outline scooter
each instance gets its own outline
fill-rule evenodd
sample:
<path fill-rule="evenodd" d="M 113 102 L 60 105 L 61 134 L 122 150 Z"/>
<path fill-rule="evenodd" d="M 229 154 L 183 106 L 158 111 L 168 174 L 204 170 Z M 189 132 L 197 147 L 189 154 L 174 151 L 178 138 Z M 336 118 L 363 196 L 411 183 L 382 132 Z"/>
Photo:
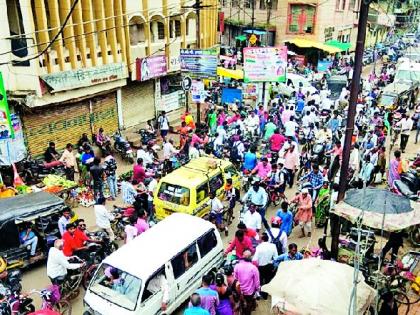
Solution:
<path fill-rule="evenodd" d="M 123 159 L 125 159 L 131 164 L 135 163 L 134 162 L 133 151 L 130 145 L 127 140 L 123 137 L 119 131 L 118 131 L 113 135 L 114 141 L 114 147 L 115 151 L 119 153 Z"/>
<path fill-rule="evenodd" d="M 156 134 L 153 134 L 144 129 L 140 129 L 138 133 L 140 134 L 141 143 L 144 145 L 146 145 L 151 141 L 155 139 L 156 139 Z"/>
<path fill-rule="evenodd" d="M 28 155 L 23 161 L 23 169 L 21 174 L 20 174 L 24 182 L 28 184 L 35 184 L 39 182 L 48 175 L 52 174 L 61 175 L 59 176 L 65 175 L 64 165 L 61 162 L 57 161 L 50 163 L 46 163 L 40 160 L 32 159 L 31 155 Z"/>

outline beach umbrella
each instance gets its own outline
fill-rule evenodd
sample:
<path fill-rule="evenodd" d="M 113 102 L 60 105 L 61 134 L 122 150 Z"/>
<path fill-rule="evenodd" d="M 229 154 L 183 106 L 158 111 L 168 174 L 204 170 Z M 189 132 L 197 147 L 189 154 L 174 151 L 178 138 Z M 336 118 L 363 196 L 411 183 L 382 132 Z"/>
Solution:
<path fill-rule="evenodd" d="M 354 223 L 360 218 L 362 219 L 362 224 L 369 227 L 377 229 L 382 229 L 386 231 L 398 231 L 414 225 L 420 224 L 420 204 L 412 201 L 407 197 L 398 195 L 388 190 L 373 188 L 368 188 L 364 189 L 352 189 L 347 191 L 344 200 L 335 205 L 331 212 L 336 214 Z"/>

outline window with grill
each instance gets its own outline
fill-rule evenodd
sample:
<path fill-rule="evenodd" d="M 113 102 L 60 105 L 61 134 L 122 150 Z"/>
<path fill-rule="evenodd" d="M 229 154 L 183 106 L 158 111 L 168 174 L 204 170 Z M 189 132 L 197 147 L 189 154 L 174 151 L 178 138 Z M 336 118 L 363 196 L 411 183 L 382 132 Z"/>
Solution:
<path fill-rule="evenodd" d="M 266 3 L 270 1 L 271 0 L 260 0 L 260 4 L 259 8 L 260 10 L 264 10 L 269 7 L 269 3 Z"/>
<path fill-rule="evenodd" d="M 163 40 L 165 38 L 164 31 L 164 23 L 162 22 L 157 22 L 158 35 L 158 39 L 161 40 Z"/>
<path fill-rule="evenodd" d="M 354 0 L 350 0 L 349 5 L 349 9 L 350 11 L 354 11 L 356 10 L 355 5 L 356 1 Z"/>
<path fill-rule="evenodd" d="M 299 4 L 292 4 L 289 9 L 288 26 L 288 33 L 306 33 L 311 34 L 314 32 L 315 20 L 315 16 L 316 12 L 315 7 L 311 5 Z"/>
<path fill-rule="evenodd" d="M 181 35 L 181 21 L 179 20 L 175 20 L 175 35 L 176 37 L 180 37 Z"/>

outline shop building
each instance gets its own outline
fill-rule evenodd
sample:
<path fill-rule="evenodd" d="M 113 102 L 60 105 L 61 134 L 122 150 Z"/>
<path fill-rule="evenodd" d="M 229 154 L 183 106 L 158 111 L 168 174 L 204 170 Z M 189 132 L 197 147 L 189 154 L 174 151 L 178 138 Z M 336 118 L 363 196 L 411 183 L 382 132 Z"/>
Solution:
<path fill-rule="evenodd" d="M 192 6 L 195 1 L 175 0 L 59 0 L 0 0 L 0 70 L 3 76 L 11 112 L 22 122 L 24 139 L 29 152 L 34 155 L 42 154 L 49 141 L 55 141 L 58 148 L 62 150 L 67 143 L 76 143 L 82 133 L 93 134 L 102 126 L 109 135 L 120 129 L 135 127 L 156 116 L 157 109 L 170 108 L 174 110 L 182 108 L 182 97 L 176 102 L 172 89 L 162 90 L 162 82 L 166 82 L 179 73 L 179 48 L 197 47 L 196 17 Z M 215 45 L 217 38 L 217 0 L 207 0 L 202 2 L 209 7 L 201 13 L 200 46 L 204 48 Z M 149 75 L 138 76 L 145 61 L 151 66 Z M 165 64 L 165 71 L 154 71 L 153 60 L 158 60 L 159 65 Z"/>

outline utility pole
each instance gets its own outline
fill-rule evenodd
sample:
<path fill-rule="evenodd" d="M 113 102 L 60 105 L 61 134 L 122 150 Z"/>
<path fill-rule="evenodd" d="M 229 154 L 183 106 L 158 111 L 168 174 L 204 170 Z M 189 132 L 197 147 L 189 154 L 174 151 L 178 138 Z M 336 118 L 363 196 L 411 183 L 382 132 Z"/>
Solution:
<path fill-rule="evenodd" d="M 267 0 L 267 11 L 266 28 L 266 46 L 270 46 L 268 44 L 269 37 L 268 35 L 269 33 L 269 29 L 270 21 L 271 17 L 272 3 L 273 0 Z M 262 0 L 260 1 L 264 1 L 266 0 Z"/>
<path fill-rule="evenodd" d="M 251 20 L 252 30 L 252 34 L 254 34 L 254 30 L 255 18 L 255 4 L 256 0 L 250 0 L 251 2 L 252 15 Z"/>
<path fill-rule="evenodd" d="M 196 36 L 197 40 L 196 47 L 198 49 L 200 49 L 201 38 L 200 25 L 200 13 L 201 5 L 200 0 L 196 0 L 194 6 L 195 6 L 196 20 Z"/>
<path fill-rule="evenodd" d="M 355 55 L 355 63 L 350 92 L 349 109 L 348 113 L 344 144 L 340 174 L 339 187 L 338 202 L 344 199 L 347 183 L 347 174 L 349 163 L 351 147 L 351 143 L 354 127 L 357 100 L 360 87 L 363 54 L 366 36 L 367 24 L 370 1 L 362 0 L 361 2 L 358 26 L 357 41 Z M 331 253 L 333 258 L 337 260 L 338 252 L 338 245 L 340 226 L 339 218 L 336 214 L 331 214 L 331 232 L 332 236 L 331 245 Z"/>

